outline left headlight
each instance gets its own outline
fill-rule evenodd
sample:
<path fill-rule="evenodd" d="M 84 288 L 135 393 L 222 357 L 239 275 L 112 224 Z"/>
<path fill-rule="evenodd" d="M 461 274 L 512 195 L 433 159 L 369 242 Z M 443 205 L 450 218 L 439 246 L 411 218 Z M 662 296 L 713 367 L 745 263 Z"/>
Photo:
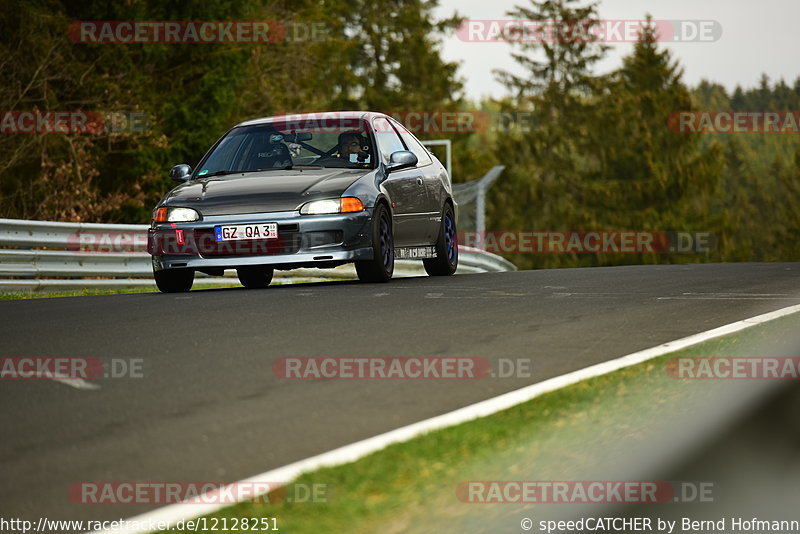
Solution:
<path fill-rule="evenodd" d="M 200 214 L 195 210 L 190 208 L 170 207 L 161 207 L 156 209 L 153 215 L 154 222 L 162 223 L 167 222 L 191 222 L 200 220 Z"/>
<path fill-rule="evenodd" d="M 363 211 L 364 207 L 360 199 L 353 197 L 344 197 L 337 199 L 332 199 L 313 201 L 301 206 L 300 213 L 306 215 L 334 214 L 341 213 L 351 213 Z"/>

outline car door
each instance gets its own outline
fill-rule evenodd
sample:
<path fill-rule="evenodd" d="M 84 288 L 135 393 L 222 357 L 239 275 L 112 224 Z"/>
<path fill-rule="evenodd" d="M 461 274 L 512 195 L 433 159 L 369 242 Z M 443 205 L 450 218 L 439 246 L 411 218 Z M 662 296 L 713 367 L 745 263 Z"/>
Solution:
<path fill-rule="evenodd" d="M 395 247 L 402 247 L 427 244 L 427 218 L 428 197 L 422 170 L 415 167 L 394 172 L 388 175 L 381 185 L 392 204 Z M 389 164 L 391 153 L 408 150 L 395 129 L 386 118 L 378 117 L 374 119 L 373 124 L 378 150 L 384 163 Z"/>
<path fill-rule="evenodd" d="M 422 174 L 427 193 L 427 200 L 424 210 L 425 226 L 424 230 L 427 237 L 427 243 L 432 243 L 436 241 L 440 228 L 442 211 L 447 194 L 443 181 L 447 179 L 444 168 L 433 158 L 426 147 L 400 123 L 390 119 L 390 121 L 395 127 L 408 150 L 414 153 L 418 159 L 417 168 Z"/>

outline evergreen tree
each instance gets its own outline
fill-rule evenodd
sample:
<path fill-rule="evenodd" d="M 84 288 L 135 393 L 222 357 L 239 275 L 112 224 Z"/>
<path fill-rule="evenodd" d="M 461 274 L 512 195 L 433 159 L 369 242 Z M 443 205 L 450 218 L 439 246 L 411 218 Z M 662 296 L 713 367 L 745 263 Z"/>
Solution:
<path fill-rule="evenodd" d="M 745 99 L 744 93 L 741 87 L 737 84 L 731 98 L 731 106 L 733 110 L 745 110 L 748 104 Z"/>
<path fill-rule="evenodd" d="M 596 82 L 590 68 L 603 57 L 609 46 L 600 43 L 591 30 L 592 25 L 597 22 L 597 1 L 587 3 L 583 0 L 531 0 L 530 7 L 518 6 L 507 14 L 517 20 L 540 23 L 540 31 L 530 36 L 522 30 L 512 30 L 508 37 L 521 51 L 511 55 L 526 73 L 520 76 L 504 71 L 497 71 L 498 78 L 522 101 L 527 97 L 545 94 L 551 98 L 560 93 L 569 98 L 581 93 L 591 92 Z M 553 103 L 559 103 L 557 98 Z"/>
<path fill-rule="evenodd" d="M 539 36 L 509 36 L 518 52 L 513 54 L 514 59 L 524 70 L 523 76 L 496 70 L 497 77 L 516 97 L 515 107 L 517 111 L 529 112 L 534 126 L 529 132 L 519 131 L 502 132 L 498 137 L 498 146 L 507 159 L 508 170 L 496 188 L 497 205 L 502 206 L 509 202 L 519 202 L 524 207 L 514 216 L 501 208 L 488 214 L 493 225 L 509 229 L 567 230 L 585 227 L 590 223 L 581 207 L 581 182 L 586 172 L 593 164 L 589 143 L 594 113 L 592 98 L 602 82 L 592 74 L 592 66 L 604 56 L 607 49 L 589 29 L 597 20 L 597 3 L 578 0 L 532 0 L 528 7 L 518 6 L 507 15 L 519 20 L 540 22 L 543 28 Z M 544 255 L 530 258 L 514 258 L 529 266 L 554 267 L 577 261 L 577 257 L 562 255 Z"/>
<path fill-rule="evenodd" d="M 776 213 L 777 219 L 776 224 L 778 231 L 775 236 L 774 259 L 781 261 L 800 261 L 800 148 L 798 148 L 793 159 L 792 165 L 787 165 L 779 174 L 779 180 L 782 200 Z"/>
<path fill-rule="evenodd" d="M 440 0 L 324 0 L 315 4 L 314 15 L 322 18 L 331 30 L 315 74 L 322 83 L 318 87 L 327 91 L 333 109 L 369 109 L 382 111 L 437 110 L 459 100 L 462 87 L 456 76 L 457 64 L 446 62 L 440 56 L 441 35 L 454 29 L 462 22 L 459 16 L 438 20 L 433 14 Z"/>
<path fill-rule="evenodd" d="M 719 219 L 706 210 L 722 172 L 722 149 L 716 142 L 703 151 L 700 134 L 676 133 L 666 126 L 673 113 L 695 109 L 690 93 L 681 80 L 682 70 L 666 49 L 659 50 L 653 30 L 641 33 L 632 55 L 623 59 L 623 66 L 609 85 L 602 102 L 602 120 L 596 132 L 601 165 L 589 183 L 595 193 L 597 219 L 618 228 L 626 226 L 643 229 L 662 230 L 708 230 L 719 225 Z"/>

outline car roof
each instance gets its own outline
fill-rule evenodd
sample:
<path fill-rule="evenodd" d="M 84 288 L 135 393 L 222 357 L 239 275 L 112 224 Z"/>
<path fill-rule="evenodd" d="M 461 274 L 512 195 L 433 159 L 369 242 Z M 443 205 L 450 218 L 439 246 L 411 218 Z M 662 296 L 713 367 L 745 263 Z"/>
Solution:
<path fill-rule="evenodd" d="M 239 123 L 235 127 L 271 123 L 271 122 L 292 121 L 321 120 L 327 120 L 340 118 L 345 119 L 357 119 L 362 118 L 366 120 L 370 120 L 376 116 L 387 117 L 382 113 L 371 111 L 322 111 L 324 112 L 300 113 L 295 114 L 289 113 L 268 117 L 253 119 Z"/>

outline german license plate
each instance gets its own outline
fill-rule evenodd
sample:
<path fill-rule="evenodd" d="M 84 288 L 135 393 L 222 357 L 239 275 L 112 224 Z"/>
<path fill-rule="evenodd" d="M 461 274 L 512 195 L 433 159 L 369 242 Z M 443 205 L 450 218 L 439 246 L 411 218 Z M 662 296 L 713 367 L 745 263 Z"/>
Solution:
<path fill-rule="evenodd" d="M 261 224 L 233 225 L 229 226 L 215 226 L 215 237 L 216 241 L 231 241 L 244 240 L 267 239 L 276 239 L 278 236 L 278 227 L 277 223 L 263 223 Z"/>

